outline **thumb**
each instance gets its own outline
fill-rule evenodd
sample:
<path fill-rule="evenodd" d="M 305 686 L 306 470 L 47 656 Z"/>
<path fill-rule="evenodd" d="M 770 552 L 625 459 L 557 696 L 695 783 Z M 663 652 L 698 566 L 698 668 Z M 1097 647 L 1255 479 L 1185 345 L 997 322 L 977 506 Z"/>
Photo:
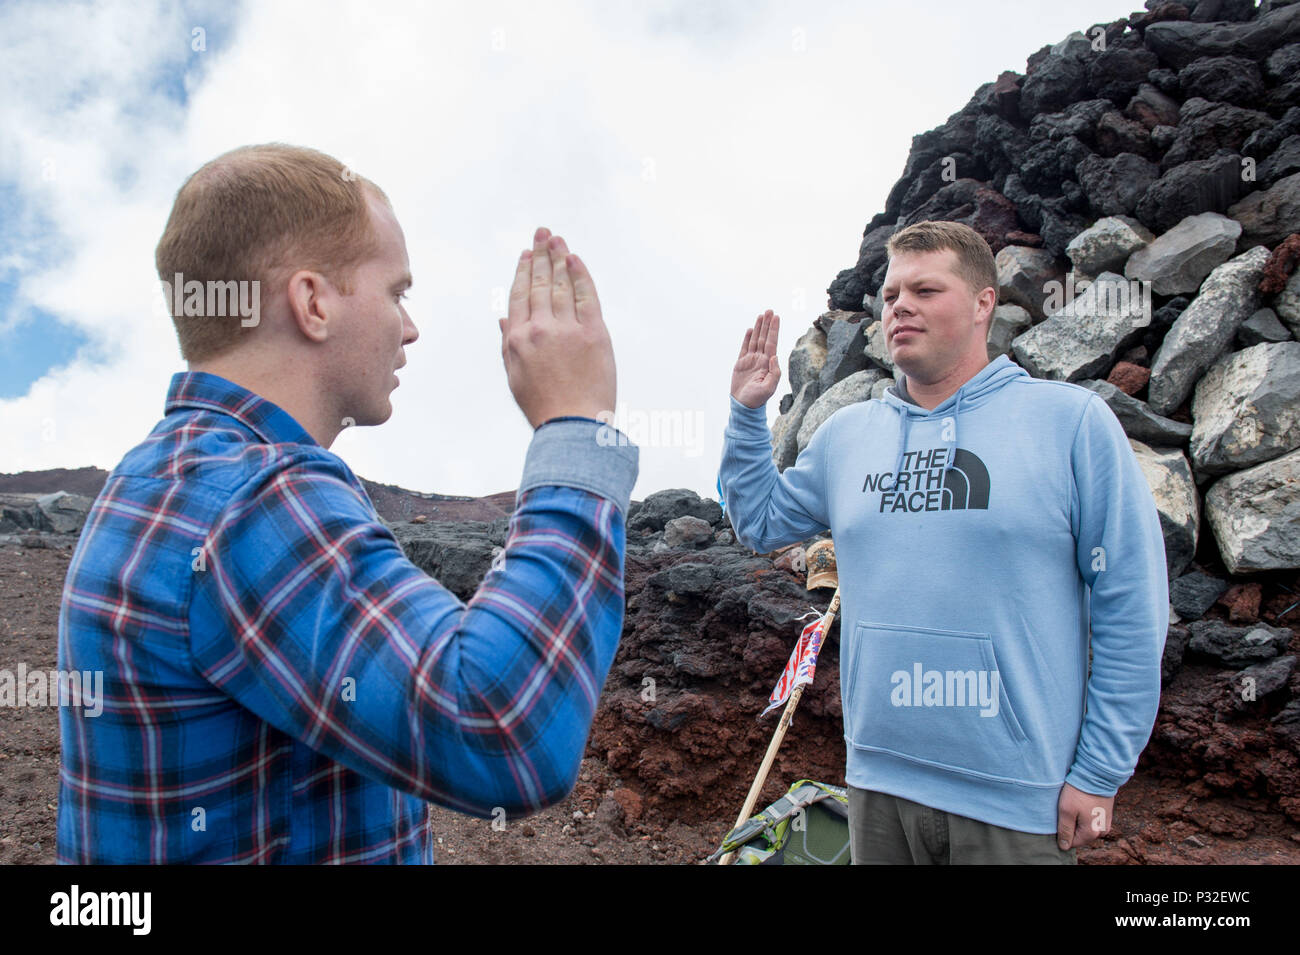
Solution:
<path fill-rule="evenodd" d="M 1073 842 L 1077 820 L 1074 813 L 1061 805 L 1058 809 L 1058 846 L 1063 851 L 1068 850 Z"/>
<path fill-rule="evenodd" d="M 776 377 L 780 377 L 780 371 L 778 358 L 774 355 L 770 357 L 769 368 L 769 373 Z"/>

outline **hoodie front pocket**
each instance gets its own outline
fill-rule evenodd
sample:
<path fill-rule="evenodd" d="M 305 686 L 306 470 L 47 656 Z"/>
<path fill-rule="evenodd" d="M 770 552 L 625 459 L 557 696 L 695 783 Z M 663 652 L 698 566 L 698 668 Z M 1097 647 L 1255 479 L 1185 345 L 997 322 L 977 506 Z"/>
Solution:
<path fill-rule="evenodd" d="M 846 739 L 856 749 L 891 753 L 917 761 L 1000 778 L 1019 779 L 1025 775 L 1021 749 L 1026 737 L 1012 708 L 999 671 L 989 634 L 861 622 L 856 626 L 849 652 L 849 681 L 844 700 Z"/>

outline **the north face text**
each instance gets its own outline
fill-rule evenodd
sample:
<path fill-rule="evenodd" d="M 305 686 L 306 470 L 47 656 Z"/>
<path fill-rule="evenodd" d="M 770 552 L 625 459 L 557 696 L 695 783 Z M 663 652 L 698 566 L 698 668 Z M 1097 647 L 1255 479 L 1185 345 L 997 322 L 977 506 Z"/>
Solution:
<path fill-rule="evenodd" d="M 947 447 L 938 447 L 927 450 L 904 452 L 900 472 L 885 471 L 867 475 L 862 489 L 864 493 L 880 493 L 879 513 L 973 509 L 987 509 L 990 489 L 987 468 L 976 455 L 965 449 L 956 449 L 949 468 Z"/>

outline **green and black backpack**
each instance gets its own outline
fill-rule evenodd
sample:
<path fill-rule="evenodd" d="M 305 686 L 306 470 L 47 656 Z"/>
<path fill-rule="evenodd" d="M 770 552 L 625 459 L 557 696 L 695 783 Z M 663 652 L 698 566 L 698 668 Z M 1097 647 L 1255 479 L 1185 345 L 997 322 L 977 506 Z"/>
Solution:
<path fill-rule="evenodd" d="M 734 851 L 736 855 L 732 864 L 801 865 L 845 865 L 851 863 L 846 789 L 809 780 L 799 780 L 791 786 L 786 794 L 728 834 L 719 848 L 707 861 L 714 863 L 725 853 Z"/>

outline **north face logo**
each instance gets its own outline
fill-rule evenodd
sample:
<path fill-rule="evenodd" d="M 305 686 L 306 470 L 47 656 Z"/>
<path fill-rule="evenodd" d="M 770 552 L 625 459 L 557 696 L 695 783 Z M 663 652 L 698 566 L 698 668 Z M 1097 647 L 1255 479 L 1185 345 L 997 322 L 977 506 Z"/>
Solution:
<path fill-rule="evenodd" d="M 902 468 L 896 476 L 890 471 L 867 474 L 862 491 L 880 494 L 879 513 L 974 509 L 988 509 L 990 490 L 989 474 L 985 465 L 973 452 L 959 448 L 953 453 L 951 469 L 947 468 L 947 447 L 939 447 L 924 451 L 904 452 Z"/>

